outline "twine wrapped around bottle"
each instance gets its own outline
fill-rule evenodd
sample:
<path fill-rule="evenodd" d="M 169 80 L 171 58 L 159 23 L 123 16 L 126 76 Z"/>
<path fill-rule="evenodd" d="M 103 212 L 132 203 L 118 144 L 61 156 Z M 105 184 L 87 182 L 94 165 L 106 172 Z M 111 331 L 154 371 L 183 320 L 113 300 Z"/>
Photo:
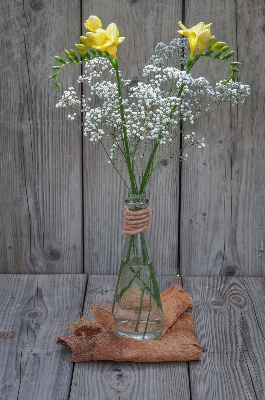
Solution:
<path fill-rule="evenodd" d="M 147 231 L 150 225 L 151 217 L 151 210 L 149 206 L 146 207 L 140 210 L 134 211 L 136 210 L 130 210 L 126 205 L 124 208 L 124 224 L 122 232 L 123 234 L 128 236 L 133 235 L 139 234 L 139 233 Z"/>

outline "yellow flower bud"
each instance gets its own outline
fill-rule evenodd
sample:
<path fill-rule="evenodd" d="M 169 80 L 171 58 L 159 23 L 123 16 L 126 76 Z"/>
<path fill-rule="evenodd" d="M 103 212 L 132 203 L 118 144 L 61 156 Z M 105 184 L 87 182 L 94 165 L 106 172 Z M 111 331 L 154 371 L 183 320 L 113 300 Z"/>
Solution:
<path fill-rule="evenodd" d="M 100 19 L 96 16 L 92 15 L 85 21 L 84 25 L 87 30 L 93 32 L 95 32 L 97 29 L 102 28 L 102 24 Z"/>
<path fill-rule="evenodd" d="M 90 47 L 92 47 L 89 40 L 86 36 L 81 36 L 80 39 L 81 43 L 85 46 Z"/>
<path fill-rule="evenodd" d="M 215 36 L 213 35 L 210 40 L 210 44 L 211 48 L 215 43 L 217 41 L 215 40 Z"/>
<path fill-rule="evenodd" d="M 87 52 L 87 51 L 86 47 L 82 44 L 75 44 L 76 49 L 77 49 L 80 54 L 86 54 Z"/>

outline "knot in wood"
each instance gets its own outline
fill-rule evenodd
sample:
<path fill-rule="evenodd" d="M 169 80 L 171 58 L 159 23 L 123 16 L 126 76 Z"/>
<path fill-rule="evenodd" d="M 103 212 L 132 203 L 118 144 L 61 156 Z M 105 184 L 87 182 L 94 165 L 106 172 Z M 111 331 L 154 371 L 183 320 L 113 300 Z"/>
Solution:
<path fill-rule="evenodd" d="M 143 209 L 135 211 L 131 210 L 126 206 L 124 208 L 124 224 L 122 232 L 123 234 L 128 236 L 131 235 L 135 235 L 139 233 L 147 231 L 150 225 L 151 215 L 151 210 L 149 206 Z"/>

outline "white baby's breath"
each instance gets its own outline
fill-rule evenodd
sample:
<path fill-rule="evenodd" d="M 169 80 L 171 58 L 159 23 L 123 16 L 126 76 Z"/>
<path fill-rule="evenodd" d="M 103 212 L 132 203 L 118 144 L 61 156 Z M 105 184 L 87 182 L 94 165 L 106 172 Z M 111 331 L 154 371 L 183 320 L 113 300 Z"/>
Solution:
<path fill-rule="evenodd" d="M 145 151 L 149 143 L 158 142 L 161 147 L 161 152 L 183 134 L 183 148 L 179 154 L 183 159 L 188 156 L 182 152 L 185 147 L 196 146 L 199 150 L 205 147 L 204 140 L 191 129 L 195 121 L 227 103 L 233 106 L 239 102 L 243 102 L 249 93 L 249 86 L 231 80 L 225 84 L 219 82 L 213 88 L 204 77 L 194 78 L 182 69 L 187 62 L 187 57 L 189 48 L 186 39 L 174 39 L 169 46 L 159 43 L 147 66 L 143 70 L 143 81 L 137 83 L 126 80 L 121 80 L 124 91 L 128 94 L 122 101 L 125 119 L 123 124 L 121 117 L 118 90 L 114 69 L 108 59 L 103 57 L 96 57 L 86 64 L 84 74 L 78 78 L 77 83 L 84 85 L 86 96 L 78 97 L 73 87 L 64 92 L 56 106 L 69 109 L 68 119 L 77 121 L 83 125 L 84 135 L 89 137 L 90 142 L 101 142 L 108 156 L 109 161 L 114 167 L 119 152 L 123 153 L 123 129 L 126 129 L 131 157 L 139 164 L 138 169 L 142 165 Z M 178 67 L 168 66 L 168 61 L 175 60 Z M 111 144 L 103 145 L 106 138 L 110 140 Z M 154 167 L 159 166 L 159 162 L 154 162 Z M 82 121 L 79 115 L 81 111 Z M 157 160 L 161 159 L 158 154 Z"/>

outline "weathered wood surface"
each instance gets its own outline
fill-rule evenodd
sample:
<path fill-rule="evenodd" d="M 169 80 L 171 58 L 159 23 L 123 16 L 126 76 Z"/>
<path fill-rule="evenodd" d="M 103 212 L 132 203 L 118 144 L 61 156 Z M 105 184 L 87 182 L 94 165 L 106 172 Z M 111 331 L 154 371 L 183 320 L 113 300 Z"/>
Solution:
<path fill-rule="evenodd" d="M 201 153 L 194 149 L 188 150 L 188 161 L 182 164 L 181 215 L 181 264 L 183 276 L 229 275 L 254 276 L 265 276 L 264 254 L 260 251 L 265 235 L 264 213 L 265 185 L 264 171 L 265 163 L 264 121 L 265 107 L 264 101 L 265 81 L 264 60 L 265 48 L 264 23 L 265 5 L 264 1 L 255 0 L 247 2 L 241 1 L 213 1 L 209 7 L 205 7 L 205 1 L 186 1 L 185 13 L 188 26 L 199 20 L 213 23 L 212 30 L 218 40 L 224 41 L 237 51 L 233 59 L 242 62 L 238 76 L 239 80 L 250 85 L 251 93 L 246 102 L 230 109 L 225 107 L 199 123 L 195 128 L 197 133 L 202 132 L 205 138 L 206 147 Z M 223 76 L 215 63 L 208 62 L 205 68 L 205 77 L 219 81 Z"/>
<path fill-rule="evenodd" d="M 79 363 L 74 365 L 69 362 L 70 351 L 54 344 L 58 335 L 62 335 L 62 330 L 66 323 L 73 322 L 82 313 L 87 317 L 91 317 L 89 304 L 104 304 L 105 300 L 112 300 L 116 278 L 112 276 L 90 276 L 86 291 L 86 275 L 12 275 L 0 275 L 0 400 L 56 399 L 65 400 L 138 399 L 197 400 L 205 399 L 228 400 L 242 399 L 261 400 L 265 399 L 265 348 L 264 344 L 265 330 L 265 278 L 235 277 L 209 277 L 183 278 L 182 286 L 192 297 L 194 301 L 193 316 L 199 340 L 204 349 L 201 362 L 149 364 L 102 362 Z M 174 283 L 181 283 L 180 278 L 168 277 L 159 277 L 161 291 Z"/>
<path fill-rule="evenodd" d="M 182 400 L 190 399 L 189 388 L 188 363 L 175 362 L 165 363 L 122 363 L 105 361 L 106 362 L 76 363 L 74 372 L 70 400 L 80 399 L 78 400 L 87 399 L 95 400 L 104 399 L 108 400 L 115 399 L 125 400 L 147 399 L 151 398 L 155 400 L 167 399 L 168 400 L 178 398 Z M 84 305 L 84 317 L 93 318 L 89 308 L 90 303 L 94 305 L 100 304 L 104 305 L 106 300 L 113 300 L 116 278 L 114 276 L 89 276 L 86 299 Z M 168 277 L 158 277 L 161 292 L 174 283 L 181 283 L 180 278 Z"/>
<path fill-rule="evenodd" d="M 151 189 L 147 192 L 153 212 L 151 235 L 151 245 L 157 272 L 164 275 L 173 275 L 180 260 L 183 276 L 216 275 L 265 275 L 263 246 L 264 238 L 265 163 L 264 118 L 264 20 L 265 6 L 263 0 L 216 1 L 209 4 L 202 1 L 145 0 L 115 1 L 93 0 L 86 2 L 75 0 L 66 4 L 60 0 L 46 2 L 42 0 L 11 0 L 0 4 L 0 20 L 2 24 L 0 52 L 1 56 L 0 167 L 1 180 L 0 203 L 0 273 L 81 273 L 84 269 L 87 274 L 116 274 L 121 247 L 122 207 L 127 192 L 112 170 L 99 146 L 91 145 L 77 126 L 66 120 L 67 111 L 55 109 L 55 104 L 60 94 L 47 79 L 56 54 L 63 55 L 63 49 L 73 47 L 84 30 L 83 21 L 91 14 L 99 15 L 105 25 L 115 20 L 126 40 L 119 47 L 120 68 L 126 78 L 140 79 L 141 70 L 153 52 L 156 43 L 160 41 L 168 42 L 177 35 L 178 21 L 183 20 L 187 26 L 193 25 L 200 20 L 213 23 L 212 30 L 218 40 L 224 40 L 237 50 L 237 56 L 241 62 L 239 79 L 251 85 L 251 95 L 245 104 L 229 110 L 218 111 L 213 117 L 206 118 L 193 129 L 205 136 L 206 148 L 200 152 L 189 148 L 187 161 L 181 164 L 176 160 L 160 168 L 153 180 Z M 65 87 L 73 85 L 80 73 L 79 68 L 68 68 L 61 78 Z M 206 77 L 219 78 L 219 70 L 210 63 L 205 63 L 203 70 Z M 179 220 L 179 179 L 181 183 Z"/>
<path fill-rule="evenodd" d="M 194 301 L 194 307 L 193 314 L 199 340 L 205 352 L 200 363 L 190 362 L 191 400 L 208 399 L 225 400 L 242 399 L 261 400 L 265 398 L 265 347 L 264 343 L 265 333 L 265 278 L 226 277 L 192 278 L 183 278 L 183 287 L 192 297 Z"/>
<path fill-rule="evenodd" d="M 66 110 L 60 112 L 54 107 L 59 97 L 48 77 L 51 73 L 50 66 L 55 64 L 54 56 L 58 50 L 68 46 L 74 38 L 79 38 L 80 20 L 80 1 L 71 1 L 66 7 L 64 2 L 56 1 L 29 0 L 23 1 L 13 0 L 9 2 L 2 1 L 0 6 L 1 38 L 1 63 L 0 76 L 1 82 L 0 101 L 1 105 L 0 118 L 1 123 L 0 140 L 0 166 L 1 180 L 0 203 L 0 269 L 1 273 L 82 273 L 82 208 L 81 199 L 82 195 L 81 142 L 81 130 L 66 123 Z M 64 78 L 65 83 L 69 86 L 79 71 L 70 68 Z"/>
<path fill-rule="evenodd" d="M 40 400 L 61 399 L 68 399 L 69 395 L 73 370 L 73 365 L 69 362 L 68 353 L 64 348 L 55 345 L 56 339 L 67 323 L 75 321 L 82 311 L 87 279 L 87 275 L 0 275 L 0 400 L 25 400 L 36 399 Z"/>

